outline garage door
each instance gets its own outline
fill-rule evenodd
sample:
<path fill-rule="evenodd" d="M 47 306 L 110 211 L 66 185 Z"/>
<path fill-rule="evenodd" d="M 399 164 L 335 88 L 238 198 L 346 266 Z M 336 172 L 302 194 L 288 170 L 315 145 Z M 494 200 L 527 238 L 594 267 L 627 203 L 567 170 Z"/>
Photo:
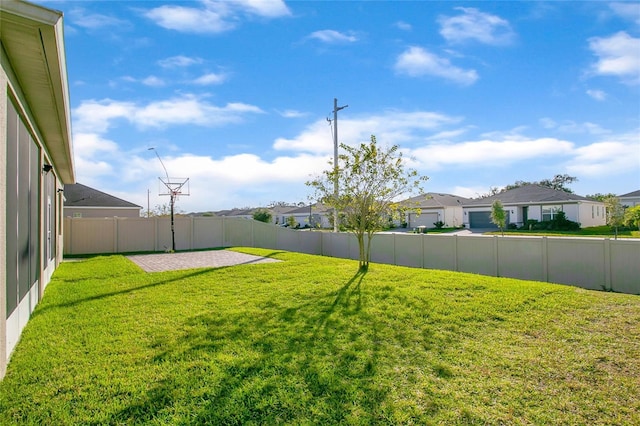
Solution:
<path fill-rule="evenodd" d="M 470 228 L 493 228 L 497 229 L 498 228 L 491 220 L 489 211 L 484 212 L 469 212 L 469 218 Z M 506 224 L 510 223 L 509 222 L 509 213 L 507 212 L 506 220 Z"/>
<path fill-rule="evenodd" d="M 470 228 L 497 228 L 497 226 L 491 222 L 490 216 L 490 212 L 470 212 L 469 215 Z"/>
<path fill-rule="evenodd" d="M 419 215 L 416 213 L 409 213 L 409 228 L 414 228 L 420 226 L 425 226 L 428 228 L 433 228 L 435 227 L 434 223 L 438 221 L 438 213 L 423 213 Z"/>

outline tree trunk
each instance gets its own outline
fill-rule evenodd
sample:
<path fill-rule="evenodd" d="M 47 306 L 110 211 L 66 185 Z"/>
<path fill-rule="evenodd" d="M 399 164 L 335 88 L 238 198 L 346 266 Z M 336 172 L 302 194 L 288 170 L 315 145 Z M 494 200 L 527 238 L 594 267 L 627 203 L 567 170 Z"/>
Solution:
<path fill-rule="evenodd" d="M 364 242 L 364 233 L 359 233 L 356 235 L 357 237 L 359 248 L 359 269 L 365 269 L 368 262 L 366 262 L 366 256 Z"/>

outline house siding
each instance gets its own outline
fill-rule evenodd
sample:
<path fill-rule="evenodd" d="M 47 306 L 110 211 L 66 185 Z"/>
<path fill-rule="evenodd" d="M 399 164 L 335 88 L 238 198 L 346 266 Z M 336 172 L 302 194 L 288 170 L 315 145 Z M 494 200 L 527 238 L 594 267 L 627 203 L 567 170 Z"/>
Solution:
<path fill-rule="evenodd" d="M 62 188 L 63 182 L 74 179 L 71 156 L 65 157 L 72 145 L 67 138 L 69 110 L 63 91 L 66 87 L 66 67 L 56 60 L 63 57 L 53 50 L 63 48 L 61 20 L 54 24 L 44 23 L 26 16 L 30 14 L 61 18 L 60 14 L 28 3 L 0 2 L 0 28 L 2 39 L 0 45 L 0 224 L 0 261 L 3 267 L 0 277 L 0 379 L 5 375 L 8 361 L 55 268 L 62 259 L 62 203 L 58 189 Z M 36 89 L 29 75 L 47 76 Z M 12 14 L 11 7 L 21 9 L 20 16 Z M 43 171 L 44 164 L 53 166 L 50 170 Z M 51 71 L 60 65 L 59 74 Z M 10 58 L 17 60 L 17 70 Z M 46 102 L 36 101 L 33 96 L 38 97 Z M 57 158 L 59 165 L 51 159 Z"/>

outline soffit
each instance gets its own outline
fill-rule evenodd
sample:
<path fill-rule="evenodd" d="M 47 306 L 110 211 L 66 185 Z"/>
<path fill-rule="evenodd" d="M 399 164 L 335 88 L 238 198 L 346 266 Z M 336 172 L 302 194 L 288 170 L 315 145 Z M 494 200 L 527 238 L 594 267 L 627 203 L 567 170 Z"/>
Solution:
<path fill-rule="evenodd" d="M 73 161 L 68 89 L 63 39 L 61 13 L 26 3 L 10 1 L 2 4 L 0 12 L 0 39 L 39 131 L 48 152 L 63 183 L 73 183 L 75 179 Z"/>

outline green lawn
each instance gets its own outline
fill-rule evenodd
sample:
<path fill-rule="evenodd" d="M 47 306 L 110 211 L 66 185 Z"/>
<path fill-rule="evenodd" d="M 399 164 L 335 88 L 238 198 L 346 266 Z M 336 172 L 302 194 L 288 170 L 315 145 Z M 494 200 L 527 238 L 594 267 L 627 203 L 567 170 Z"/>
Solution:
<path fill-rule="evenodd" d="M 374 264 L 366 274 L 356 274 L 357 262 L 339 259 L 259 249 L 241 249 L 248 253 L 272 256 L 285 262 L 148 274 L 121 256 L 97 257 L 61 264 L 24 332 L 0 388 L 0 424 L 94 425 L 113 424 L 328 424 L 492 424 L 520 424 L 631 425 L 640 423 L 640 296 L 588 291 L 567 286 Z"/>
<path fill-rule="evenodd" d="M 615 230 L 607 226 L 599 226 L 597 227 L 593 227 L 583 228 L 576 231 L 536 230 L 529 231 L 527 230 L 512 230 L 508 229 L 504 230 L 505 235 L 522 235 L 545 236 L 557 236 L 580 237 L 614 238 L 615 238 Z M 618 231 L 617 238 L 640 238 L 640 231 L 636 230 L 623 229 Z M 488 234 L 500 235 L 501 231 L 495 231 L 493 232 L 489 232 Z"/>

